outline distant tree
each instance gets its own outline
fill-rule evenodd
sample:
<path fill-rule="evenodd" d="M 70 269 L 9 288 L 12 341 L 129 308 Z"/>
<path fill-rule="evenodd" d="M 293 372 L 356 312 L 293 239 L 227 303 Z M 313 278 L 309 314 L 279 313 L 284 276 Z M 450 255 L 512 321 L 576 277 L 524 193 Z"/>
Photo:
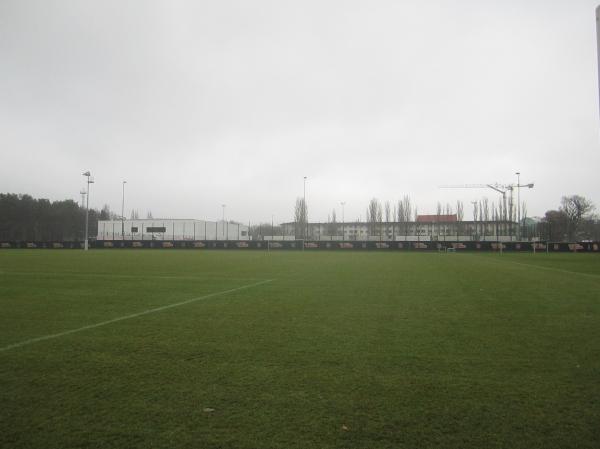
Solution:
<path fill-rule="evenodd" d="M 337 235 L 338 227 L 337 218 L 335 209 L 333 209 L 331 214 L 328 218 L 328 226 L 327 231 L 329 235 Z"/>
<path fill-rule="evenodd" d="M 408 228 L 409 224 L 412 219 L 412 206 L 410 198 L 408 195 L 404 195 L 403 199 L 398 201 L 397 210 L 398 215 L 397 220 L 401 225 L 401 231 L 404 235 L 408 235 Z"/>
<path fill-rule="evenodd" d="M 153 216 L 151 211 L 149 210 L 148 210 L 146 215 L 146 219 L 153 219 Z"/>
<path fill-rule="evenodd" d="M 458 200 L 457 199 L 456 208 L 457 222 L 456 229 L 457 235 L 462 234 L 463 227 L 462 223 L 464 216 L 464 206 L 462 201 Z"/>
<path fill-rule="evenodd" d="M 456 211 L 458 221 L 463 221 L 464 217 L 464 205 L 462 201 L 458 200 L 457 202 Z"/>
<path fill-rule="evenodd" d="M 9 241 L 74 241 L 81 240 L 84 234 L 85 210 L 76 202 L 72 200 L 67 200 L 50 202 L 46 199 L 35 199 L 29 195 L 13 194 L 0 194 L 0 240 Z M 95 236 L 97 232 L 97 221 L 98 213 L 90 208 L 89 213 L 89 236 Z"/>
<path fill-rule="evenodd" d="M 102 220 L 110 220 L 112 219 L 114 215 L 110 209 L 109 205 L 105 204 L 101 210 L 100 213 L 99 219 Z"/>
<path fill-rule="evenodd" d="M 133 220 L 135 220 L 139 219 L 139 212 L 136 210 L 132 209 L 130 218 Z"/>
<path fill-rule="evenodd" d="M 596 241 L 600 241 L 600 218 L 596 215 L 590 215 L 582 219 L 579 230 L 579 235 L 582 236 L 582 239 L 588 239 Z"/>
<path fill-rule="evenodd" d="M 561 210 L 550 210 L 546 212 L 540 224 L 540 230 L 547 240 L 552 241 L 566 241 L 569 237 L 569 217 Z"/>
<path fill-rule="evenodd" d="M 382 219 L 381 204 L 378 199 L 372 198 L 369 203 L 367 210 L 367 221 L 369 224 L 369 234 L 373 236 L 378 234 L 378 227 L 377 225 L 381 223 Z"/>
<path fill-rule="evenodd" d="M 282 231 L 278 228 L 272 229 L 272 224 L 269 222 L 262 222 L 260 223 L 249 226 L 249 235 L 251 238 L 251 240 L 263 240 L 265 235 L 282 235 L 276 233 Z"/>
<path fill-rule="evenodd" d="M 295 230 L 295 234 L 296 238 L 307 238 L 307 207 L 303 198 L 298 197 L 295 204 L 294 211 Z"/>
<path fill-rule="evenodd" d="M 594 207 L 593 203 L 584 197 L 578 195 L 562 196 L 560 210 L 567 216 L 568 222 L 568 236 L 571 241 L 576 238 L 578 229 L 583 218 L 593 211 Z"/>

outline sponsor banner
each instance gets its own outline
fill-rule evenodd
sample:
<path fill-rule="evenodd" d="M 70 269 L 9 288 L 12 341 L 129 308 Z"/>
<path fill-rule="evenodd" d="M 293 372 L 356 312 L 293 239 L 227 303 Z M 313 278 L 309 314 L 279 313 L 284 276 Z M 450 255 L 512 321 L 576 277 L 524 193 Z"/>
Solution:
<path fill-rule="evenodd" d="M 444 250 L 448 247 L 456 250 L 485 251 L 497 251 L 501 250 L 524 252 L 540 251 L 561 252 L 590 252 L 600 253 L 600 242 L 594 241 L 572 242 L 500 242 L 483 241 L 471 242 L 467 241 L 439 242 L 346 241 L 311 241 L 307 242 L 290 240 L 277 242 L 232 240 L 228 241 L 213 240 L 209 241 L 157 240 L 151 241 L 129 240 L 102 241 L 90 240 L 90 248 L 174 248 L 179 249 L 202 248 L 229 249 L 259 249 L 266 250 L 268 246 L 273 249 L 294 250 L 311 249 L 334 250 L 338 249 L 355 250 L 426 250 L 431 251 Z M 5 241 L 0 243 L 0 249 L 18 248 L 80 249 L 84 248 L 83 242 L 75 241 Z"/>

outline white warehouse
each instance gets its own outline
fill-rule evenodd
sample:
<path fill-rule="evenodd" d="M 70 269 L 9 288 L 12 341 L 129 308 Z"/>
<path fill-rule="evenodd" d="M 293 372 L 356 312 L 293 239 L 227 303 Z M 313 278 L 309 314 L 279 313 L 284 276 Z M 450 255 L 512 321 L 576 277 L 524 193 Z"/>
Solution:
<path fill-rule="evenodd" d="M 102 241 L 129 240 L 157 240 L 180 241 L 213 240 L 248 240 L 248 226 L 236 223 L 219 222 L 201 220 L 185 219 L 130 219 L 126 220 L 112 220 L 98 221 L 98 229 L 97 240 Z"/>

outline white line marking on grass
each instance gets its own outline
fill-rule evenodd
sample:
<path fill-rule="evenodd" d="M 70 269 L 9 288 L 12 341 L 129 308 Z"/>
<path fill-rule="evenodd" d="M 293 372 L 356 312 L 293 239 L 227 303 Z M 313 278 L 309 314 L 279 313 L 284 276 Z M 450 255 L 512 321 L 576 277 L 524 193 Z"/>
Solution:
<path fill-rule="evenodd" d="M 82 277 L 86 278 L 90 277 L 111 278 L 136 279 L 150 279 L 199 280 L 228 280 L 247 281 L 260 280 L 260 278 L 234 278 L 222 276 L 220 277 L 204 273 L 202 273 L 195 275 L 155 275 L 132 275 L 105 273 L 86 273 L 64 272 L 30 272 L 16 271 L 10 272 L 4 271 L 0 271 L 0 275 L 31 276 L 55 276 L 78 277 Z"/>
<path fill-rule="evenodd" d="M 570 274 L 580 275 L 594 278 L 600 281 L 600 274 L 587 273 L 568 270 L 563 269 L 559 268 L 549 267 L 533 264 L 531 264 L 509 260 L 498 260 L 485 258 L 484 260 L 490 261 L 493 263 L 507 262 L 507 263 L 519 265 L 536 268 L 544 270 L 560 272 Z"/>
<path fill-rule="evenodd" d="M 6 346 L 0 348 L 0 352 L 24 346 L 29 344 L 56 338 L 67 335 L 87 330 L 96 328 L 117 322 L 142 316 L 153 313 L 188 304 L 194 302 L 231 293 L 265 284 L 273 281 L 275 279 L 270 279 L 259 282 L 235 288 L 209 294 L 179 302 L 150 309 L 144 311 L 123 316 L 101 322 L 54 334 L 47 335 L 26 340 Z"/>
<path fill-rule="evenodd" d="M 542 266 L 534 264 L 530 264 L 519 262 L 511 261 L 507 261 L 514 264 L 520 265 L 537 268 L 545 270 L 555 271 L 560 272 L 585 276 L 592 277 L 600 280 L 600 274 L 587 273 L 568 270 L 558 268 Z"/>

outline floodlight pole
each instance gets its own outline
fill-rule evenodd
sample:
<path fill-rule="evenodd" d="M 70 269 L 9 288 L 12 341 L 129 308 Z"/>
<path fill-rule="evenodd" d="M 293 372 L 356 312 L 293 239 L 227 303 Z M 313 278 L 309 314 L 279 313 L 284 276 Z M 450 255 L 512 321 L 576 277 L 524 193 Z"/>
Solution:
<path fill-rule="evenodd" d="M 124 207 L 125 189 L 125 185 L 127 182 L 128 181 L 124 180 L 122 182 L 122 212 L 121 216 L 122 226 L 122 240 L 124 240 Z"/>
<path fill-rule="evenodd" d="M 86 176 L 87 180 L 86 183 L 87 183 L 86 206 L 85 232 L 84 251 L 88 251 L 88 243 L 89 221 L 89 198 L 90 184 L 93 183 L 93 180 L 90 180 L 91 175 L 90 171 L 86 171 L 81 175 Z"/>

